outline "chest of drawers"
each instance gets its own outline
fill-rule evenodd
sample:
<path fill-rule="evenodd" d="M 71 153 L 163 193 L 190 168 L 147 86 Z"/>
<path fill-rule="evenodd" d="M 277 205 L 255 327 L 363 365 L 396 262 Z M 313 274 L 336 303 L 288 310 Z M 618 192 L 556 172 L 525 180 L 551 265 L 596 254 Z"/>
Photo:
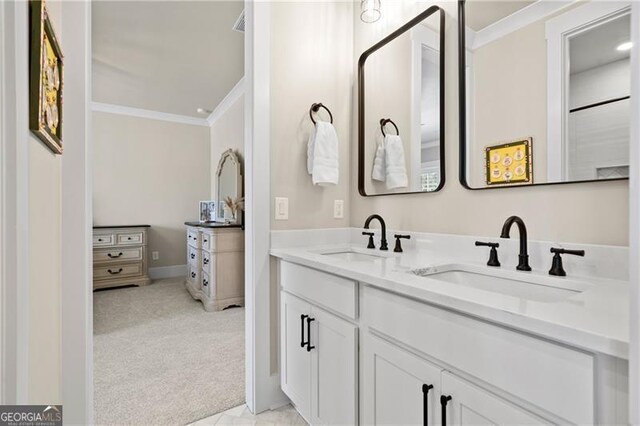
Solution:
<path fill-rule="evenodd" d="M 217 311 L 233 305 L 244 306 L 244 233 L 240 227 L 226 226 L 191 226 L 187 227 L 187 269 L 186 286 L 192 297 L 201 301 L 206 311 Z"/>
<path fill-rule="evenodd" d="M 93 232 L 93 289 L 131 285 L 146 285 L 150 283 L 148 274 L 147 245 L 148 225 L 138 225 L 134 226 L 110 227 L 94 227 Z"/>

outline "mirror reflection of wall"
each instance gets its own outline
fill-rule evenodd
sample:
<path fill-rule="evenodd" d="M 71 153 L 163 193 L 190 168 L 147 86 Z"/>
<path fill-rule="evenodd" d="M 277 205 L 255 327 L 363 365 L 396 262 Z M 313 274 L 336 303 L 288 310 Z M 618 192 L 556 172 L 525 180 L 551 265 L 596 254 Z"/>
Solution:
<path fill-rule="evenodd" d="M 379 195 L 393 193 L 422 192 L 436 191 L 441 187 L 443 166 L 441 162 L 442 129 L 440 116 L 441 90 L 440 13 L 436 12 L 370 54 L 361 70 L 364 76 L 364 90 L 358 95 L 364 97 L 364 132 L 363 137 L 364 164 L 362 173 L 365 195 Z M 388 121 L 381 125 L 383 119 Z"/>
<path fill-rule="evenodd" d="M 615 179 L 628 177 L 630 65 L 630 7 L 628 2 L 508 1 L 469 1 L 465 5 L 466 39 L 466 182 L 472 188 L 495 186 Z M 531 157 L 523 156 L 522 162 L 515 161 L 508 151 L 497 151 L 491 147 L 531 138 Z M 530 170 L 532 175 L 530 181 L 517 183 L 517 174 Z M 491 183 L 491 176 L 500 176 Z"/>
<path fill-rule="evenodd" d="M 231 149 L 222 153 L 216 173 L 216 199 L 217 221 L 221 222 L 236 223 L 241 223 L 242 215 L 242 211 L 236 208 L 235 204 L 239 202 L 239 206 L 243 207 L 243 196 L 242 167 L 240 159 L 236 153 Z M 230 199 L 232 201 L 231 205 L 226 201 Z"/>

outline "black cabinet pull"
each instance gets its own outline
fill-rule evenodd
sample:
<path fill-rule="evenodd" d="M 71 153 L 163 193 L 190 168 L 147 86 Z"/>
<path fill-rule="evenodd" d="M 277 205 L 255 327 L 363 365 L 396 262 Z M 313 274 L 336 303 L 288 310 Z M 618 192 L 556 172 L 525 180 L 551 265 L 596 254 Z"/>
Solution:
<path fill-rule="evenodd" d="M 446 426 L 446 419 L 447 407 L 448 401 L 449 401 L 453 398 L 449 395 L 446 396 L 441 394 L 440 401 L 442 409 L 441 418 L 442 422 L 442 426 Z"/>
<path fill-rule="evenodd" d="M 423 400 L 423 424 L 424 426 L 428 426 L 428 396 L 429 390 L 433 388 L 433 385 L 422 384 Z"/>
<path fill-rule="evenodd" d="M 195 253 L 191 253 L 190 255 L 191 259 L 195 259 Z"/>
<path fill-rule="evenodd" d="M 196 273 L 195 272 L 191 272 L 191 277 L 194 278 L 196 277 Z"/>
<path fill-rule="evenodd" d="M 209 263 L 209 259 L 205 258 L 203 258 L 203 264 L 206 265 Z"/>
<path fill-rule="evenodd" d="M 127 240 L 131 241 L 132 239 L 132 237 L 127 237 Z"/>
<path fill-rule="evenodd" d="M 109 258 L 112 258 L 113 259 L 121 257 L 123 254 L 121 251 L 119 254 L 115 255 L 113 255 L 110 253 L 107 254 Z"/>
<path fill-rule="evenodd" d="M 208 280 L 204 279 L 203 282 L 203 286 L 206 286 L 204 287 L 208 286 Z"/>
<path fill-rule="evenodd" d="M 102 238 L 98 238 L 98 242 L 102 242 L 104 240 Z"/>
<path fill-rule="evenodd" d="M 115 275 L 120 273 L 124 270 L 121 268 L 119 268 L 119 270 L 114 272 L 110 269 L 108 269 L 108 273 L 113 274 L 111 275 Z"/>
<path fill-rule="evenodd" d="M 209 241 L 206 239 L 204 239 L 204 243 L 207 243 Z"/>
<path fill-rule="evenodd" d="M 309 315 L 302 314 L 300 315 L 301 325 L 301 337 L 300 346 L 303 347 L 308 343 L 305 342 L 304 331 L 304 324 L 305 320 L 308 316 Z"/>
<path fill-rule="evenodd" d="M 314 350 L 315 346 L 311 346 L 311 335 L 310 326 L 311 322 L 315 321 L 315 318 L 308 317 L 306 320 L 307 322 L 307 337 L 308 339 L 306 343 L 307 347 L 307 352 L 310 352 L 313 348 Z"/>

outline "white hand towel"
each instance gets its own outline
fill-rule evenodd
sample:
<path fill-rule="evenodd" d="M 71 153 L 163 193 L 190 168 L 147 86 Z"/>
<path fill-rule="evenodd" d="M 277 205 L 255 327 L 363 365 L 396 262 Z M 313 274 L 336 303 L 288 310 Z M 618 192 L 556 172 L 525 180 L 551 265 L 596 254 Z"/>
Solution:
<path fill-rule="evenodd" d="M 338 184 L 339 172 L 338 143 L 338 138 L 335 129 L 331 123 L 318 121 L 308 143 L 308 152 L 307 167 L 308 171 L 312 176 L 313 185 L 334 185 Z"/>
<path fill-rule="evenodd" d="M 387 135 L 384 140 L 386 185 L 387 189 L 403 188 L 408 186 L 408 181 L 403 143 L 399 135 Z"/>
<path fill-rule="evenodd" d="M 372 170 L 372 179 L 384 182 L 386 177 L 385 170 L 385 157 L 384 140 L 380 139 L 377 143 L 377 147 L 375 155 L 374 162 Z"/>

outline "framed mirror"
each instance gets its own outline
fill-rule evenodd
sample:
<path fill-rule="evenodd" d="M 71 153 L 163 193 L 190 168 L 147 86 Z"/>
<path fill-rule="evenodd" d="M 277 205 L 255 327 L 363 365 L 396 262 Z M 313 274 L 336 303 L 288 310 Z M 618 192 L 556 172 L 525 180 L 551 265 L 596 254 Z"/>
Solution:
<path fill-rule="evenodd" d="M 601 1 L 501 1 L 459 0 L 460 181 L 466 188 L 475 189 L 629 179 L 630 106 L 630 2 Z"/>
<path fill-rule="evenodd" d="M 243 197 L 242 166 L 238 156 L 231 148 L 222 154 L 217 167 L 216 176 L 216 221 L 226 223 L 242 224 L 242 209 L 236 207 L 236 202 L 243 206 Z M 232 204 L 227 202 L 231 198 Z"/>
<path fill-rule="evenodd" d="M 440 190 L 445 183 L 444 160 L 444 11 L 436 6 L 432 6 L 392 33 L 365 51 L 360 57 L 358 65 L 358 191 L 363 196 L 372 196 L 432 192 Z"/>

